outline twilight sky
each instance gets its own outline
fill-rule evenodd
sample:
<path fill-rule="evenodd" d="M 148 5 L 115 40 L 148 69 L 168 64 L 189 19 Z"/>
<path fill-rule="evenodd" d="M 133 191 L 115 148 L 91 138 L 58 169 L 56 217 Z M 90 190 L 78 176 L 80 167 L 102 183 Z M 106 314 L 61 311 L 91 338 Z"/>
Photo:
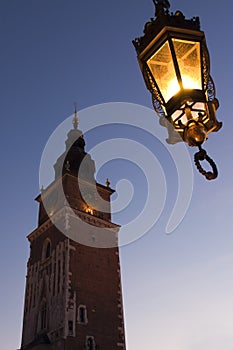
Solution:
<path fill-rule="evenodd" d="M 151 98 L 143 82 L 131 40 L 142 35 L 144 24 L 155 14 L 152 0 L 87 1 L 81 0 L 1 0 L 0 14 L 1 50 L 0 60 L 1 74 L 0 84 L 1 90 L 1 170 L 1 234 L 0 257 L 1 289 L 0 310 L 1 348 L 5 350 L 17 349 L 20 345 L 25 278 L 29 247 L 26 237 L 37 225 L 37 205 L 34 200 L 39 190 L 39 169 L 41 156 L 47 140 L 53 132 L 73 111 L 73 102 L 77 101 L 82 126 L 82 110 L 100 104 L 114 102 L 132 103 L 151 108 Z M 233 350 L 233 243 L 232 220 L 232 137 L 233 123 L 231 119 L 232 109 L 232 22 L 233 4 L 228 0 L 218 2 L 197 0 L 193 1 L 172 0 L 171 11 L 181 10 L 187 18 L 200 15 L 201 27 L 205 32 L 211 60 L 211 74 L 215 81 L 220 107 L 217 113 L 218 119 L 224 123 L 223 128 L 219 133 L 210 135 L 206 148 L 219 166 L 219 179 L 209 183 L 194 169 L 194 185 L 190 206 L 182 222 L 171 235 L 166 235 L 165 229 L 175 201 L 178 188 L 178 181 L 174 163 L 166 150 L 157 140 L 144 130 L 135 130 L 133 120 L 131 126 L 117 125 L 92 131 L 86 134 L 87 150 L 102 142 L 115 137 L 133 140 L 147 148 L 157 157 L 164 172 L 167 184 L 167 195 L 164 209 L 158 221 L 150 231 L 138 240 L 121 248 L 121 257 L 127 350 L 139 350 L 145 347 L 150 350 L 197 350 Z M 103 182 L 109 176 L 113 189 L 122 178 L 130 181 L 134 189 L 132 201 L 125 209 L 113 216 L 115 222 L 124 225 L 139 215 L 145 205 L 148 187 L 143 169 L 126 159 L 116 159 L 105 164 L 97 175 L 98 181 Z M 150 216 L 160 203 L 157 195 L 150 208 Z M 61 136 L 59 153 L 63 151 L 64 140 Z M 159 127 L 154 113 L 155 128 Z M 158 180 L 156 172 L 154 177 L 155 185 Z M 146 129 L 148 120 L 143 116 Z M 188 151 L 193 158 L 194 149 Z"/>

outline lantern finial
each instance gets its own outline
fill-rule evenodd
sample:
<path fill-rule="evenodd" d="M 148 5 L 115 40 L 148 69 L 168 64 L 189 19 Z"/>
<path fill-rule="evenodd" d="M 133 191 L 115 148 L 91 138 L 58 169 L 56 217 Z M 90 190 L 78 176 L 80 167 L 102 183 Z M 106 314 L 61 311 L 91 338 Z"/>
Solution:
<path fill-rule="evenodd" d="M 168 9 L 170 8 L 170 4 L 168 0 L 153 0 L 153 2 L 155 5 L 156 6 L 161 5 L 165 8 Z"/>
<path fill-rule="evenodd" d="M 155 14 L 158 18 L 162 13 L 162 15 L 164 14 L 164 10 L 168 11 L 170 7 L 170 4 L 168 0 L 153 0 L 154 6 L 155 4 L 156 12 Z"/>

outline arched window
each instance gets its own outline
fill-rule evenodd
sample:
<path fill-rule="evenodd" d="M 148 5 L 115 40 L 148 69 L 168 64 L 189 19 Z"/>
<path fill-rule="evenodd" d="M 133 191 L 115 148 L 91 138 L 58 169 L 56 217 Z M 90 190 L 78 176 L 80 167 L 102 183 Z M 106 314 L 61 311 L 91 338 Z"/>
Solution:
<path fill-rule="evenodd" d="M 78 323 L 86 324 L 87 322 L 87 310 L 85 305 L 79 305 L 78 310 Z"/>
<path fill-rule="evenodd" d="M 50 257 L 51 253 L 51 243 L 50 239 L 47 238 L 44 242 L 42 252 L 42 260 L 44 260 Z"/>
<path fill-rule="evenodd" d="M 95 350 L 95 344 L 94 337 L 90 336 L 89 335 L 86 339 L 86 350 Z"/>

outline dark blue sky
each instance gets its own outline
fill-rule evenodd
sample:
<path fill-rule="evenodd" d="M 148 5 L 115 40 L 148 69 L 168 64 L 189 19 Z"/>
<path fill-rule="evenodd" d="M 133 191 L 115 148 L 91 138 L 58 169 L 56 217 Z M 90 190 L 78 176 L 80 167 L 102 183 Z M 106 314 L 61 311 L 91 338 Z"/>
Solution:
<path fill-rule="evenodd" d="M 144 25 L 154 14 L 154 6 L 151 0 L 88 1 L 80 0 L 1 0 L 0 14 L 1 50 L 0 60 L 1 74 L 0 84 L 1 142 L 1 244 L 0 249 L 1 263 L 0 267 L 1 277 L 1 343 L 4 350 L 16 349 L 20 343 L 26 263 L 29 252 L 26 236 L 37 225 L 37 204 L 33 202 L 39 191 L 39 167 L 41 155 L 48 138 L 55 128 L 73 112 L 73 102 L 77 101 L 79 110 L 102 103 L 117 102 L 128 102 L 151 107 L 151 98 L 144 85 L 131 40 L 142 34 Z M 192 2 L 173 0 L 171 4 L 171 11 L 182 10 L 187 17 L 200 16 L 202 28 L 205 32 L 211 59 L 211 73 L 214 79 L 220 104 L 217 118 L 225 123 L 223 129 L 217 134 L 211 134 L 206 147 L 219 165 L 220 175 L 216 181 L 209 183 L 194 170 L 194 189 L 190 207 L 184 220 L 172 235 L 166 236 L 164 232 L 172 204 L 166 203 L 165 212 L 158 225 L 145 236 L 133 244 L 123 247 L 121 252 L 128 350 L 139 350 L 147 344 L 147 348 L 165 350 L 171 347 L 175 350 L 212 349 L 233 349 L 233 296 L 232 175 L 232 79 L 232 16 L 233 4 L 228 0 L 217 2 L 197 0 Z M 171 201 L 174 202 L 177 180 L 168 156 L 162 161 L 163 156 L 162 149 L 159 155 L 164 171 L 168 173 L 168 188 L 171 193 Z M 126 176 L 123 163 L 119 162 L 105 170 L 112 175 L 112 187 L 122 177 Z M 139 193 L 127 212 L 114 218 L 120 223 L 141 209 L 140 199 L 145 200 Z M 133 138 L 135 133 L 131 128 L 108 130 L 117 136 Z M 154 141 L 144 134 L 136 133 L 137 142 L 143 143 L 152 150 Z M 133 178 L 135 169 L 131 164 L 128 173 L 136 187 L 141 180 L 140 172 Z M 98 142 L 97 134 L 92 141 L 90 133 L 89 146 Z M 106 178 L 103 167 L 99 175 L 102 182 Z"/>

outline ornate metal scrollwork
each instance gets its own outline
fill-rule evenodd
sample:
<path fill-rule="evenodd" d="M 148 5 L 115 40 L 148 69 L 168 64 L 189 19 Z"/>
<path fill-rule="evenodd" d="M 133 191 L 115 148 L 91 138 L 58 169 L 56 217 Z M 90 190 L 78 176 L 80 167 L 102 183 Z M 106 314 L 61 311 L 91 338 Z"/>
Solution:
<path fill-rule="evenodd" d="M 215 86 L 213 80 L 211 76 L 209 76 L 209 80 L 207 85 L 207 89 L 208 99 L 210 101 L 214 101 L 216 99 L 216 95 Z"/>

